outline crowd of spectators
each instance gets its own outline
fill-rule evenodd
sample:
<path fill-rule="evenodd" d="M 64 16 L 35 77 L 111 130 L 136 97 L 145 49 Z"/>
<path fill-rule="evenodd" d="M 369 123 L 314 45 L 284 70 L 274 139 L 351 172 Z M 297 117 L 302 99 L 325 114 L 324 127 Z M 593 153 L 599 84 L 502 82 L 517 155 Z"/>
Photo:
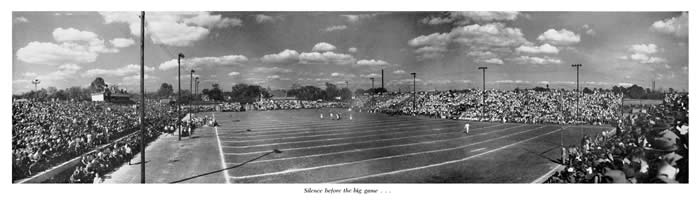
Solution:
<path fill-rule="evenodd" d="M 131 159 L 140 152 L 140 135 L 134 134 L 126 137 L 106 147 L 102 148 L 95 152 L 89 154 L 82 157 L 81 161 L 71 174 L 68 180 L 69 183 L 100 183 L 104 181 L 104 176 L 125 163 L 132 164 Z M 167 120 L 158 120 L 146 127 L 145 142 L 147 144 L 155 140 L 162 134 L 172 134 L 176 129 L 174 124 Z M 192 127 L 190 128 L 183 128 L 183 133 L 185 134 L 197 127 L 208 125 L 213 125 L 213 118 L 207 115 L 201 116 L 193 116 L 192 120 L 186 117 L 183 121 L 183 127 Z"/>
<path fill-rule="evenodd" d="M 563 90 L 540 91 L 530 90 L 487 90 L 482 94 L 482 90 L 473 89 L 460 91 L 439 91 L 421 92 L 416 94 L 414 110 L 413 93 L 403 93 L 391 95 L 381 95 L 356 97 L 352 105 L 354 109 L 393 114 L 422 115 L 438 118 L 459 119 L 478 121 L 533 123 L 571 124 L 576 123 L 599 124 L 608 123 L 616 121 L 619 115 L 621 100 L 621 96 L 610 92 L 596 91 L 591 94 L 579 94 L 580 101 L 577 107 L 577 93 L 573 91 Z M 482 105 L 482 95 L 485 97 Z"/>
<path fill-rule="evenodd" d="M 12 144 L 12 173 L 13 181 L 30 176 L 92 150 L 99 146 L 104 145 L 130 134 L 138 128 L 140 115 L 136 105 L 123 105 L 100 102 L 72 101 L 13 101 Z M 149 101 L 146 112 L 146 119 L 150 126 L 161 126 L 168 123 L 173 123 L 176 117 L 175 110 L 169 106 Z"/>
<path fill-rule="evenodd" d="M 688 183 L 688 98 L 687 94 L 680 94 L 675 93 L 666 95 L 662 105 L 637 105 L 634 113 L 627 113 L 619 122 L 614 130 L 604 132 L 595 136 L 582 138 L 581 144 L 562 148 L 562 162 L 564 170 L 557 172 L 544 183 Z"/>
<path fill-rule="evenodd" d="M 246 111 L 259 110 L 281 110 L 304 109 L 331 108 L 347 107 L 347 103 L 337 102 L 321 102 L 317 101 L 297 100 L 280 101 L 266 100 L 262 101 L 258 101 L 251 104 L 245 106 Z"/>

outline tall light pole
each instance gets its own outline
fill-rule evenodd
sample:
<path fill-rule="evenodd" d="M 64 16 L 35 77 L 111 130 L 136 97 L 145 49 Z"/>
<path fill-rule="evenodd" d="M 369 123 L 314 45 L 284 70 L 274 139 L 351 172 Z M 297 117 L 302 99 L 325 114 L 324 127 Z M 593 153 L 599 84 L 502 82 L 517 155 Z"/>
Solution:
<path fill-rule="evenodd" d="M 579 96 L 580 98 L 579 89 L 579 68 L 583 65 L 581 64 L 572 64 L 571 66 L 576 68 L 576 105 L 576 117 L 575 122 L 577 119 L 578 121 L 580 117 L 579 114 Z"/>
<path fill-rule="evenodd" d="M 35 92 L 37 90 L 37 86 L 40 82 L 40 80 L 38 79 L 36 79 L 31 82 L 31 83 L 35 85 Z"/>
<path fill-rule="evenodd" d="M 479 70 L 482 70 L 482 106 L 481 104 L 482 110 L 480 120 L 484 117 L 485 111 L 485 72 L 487 68 L 487 67 L 483 66 L 485 67 L 478 67 Z"/>
<path fill-rule="evenodd" d="M 177 112 L 178 110 L 177 118 L 177 122 L 176 124 L 178 128 L 178 141 L 182 140 L 181 139 L 182 132 L 181 119 L 179 118 L 181 115 L 181 63 L 181 59 L 185 57 L 183 53 L 179 53 L 178 56 L 178 76 L 177 74 L 178 80 L 178 98 L 176 102 L 177 104 Z"/>
<path fill-rule="evenodd" d="M 195 91 L 194 89 L 195 98 L 197 98 L 198 87 L 199 81 L 199 77 L 195 77 Z"/>
<path fill-rule="evenodd" d="M 140 141 L 141 169 L 141 184 L 145 184 L 145 143 L 145 102 L 144 79 L 144 33 L 145 15 L 145 11 L 141 11 L 141 54 L 140 81 L 141 103 L 140 123 L 141 137 Z"/>
<path fill-rule="evenodd" d="M 191 132 L 188 132 L 191 137 L 192 133 L 192 109 L 193 91 L 193 73 L 196 71 L 193 69 L 191 70 L 190 85 L 190 94 L 189 103 L 190 109 L 188 110 L 189 116 L 189 123 L 188 125 L 190 129 L 188 130 Z"/>
<path fill-rule="evenodd" d="M 413 79 L 413 110 L 415 113 L 416 109 L 416 86 L 415 82 L 416 74 L 415 72 L 411 72 L 413 73 L 409 73 L 412 75 Z"/>

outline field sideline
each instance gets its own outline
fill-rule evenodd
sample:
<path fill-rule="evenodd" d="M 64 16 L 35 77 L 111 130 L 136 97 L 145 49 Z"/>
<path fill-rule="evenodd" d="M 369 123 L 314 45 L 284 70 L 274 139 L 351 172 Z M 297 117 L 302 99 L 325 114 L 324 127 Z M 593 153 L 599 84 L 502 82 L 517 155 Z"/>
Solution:
<path fill-rule="evenodd" d="M 600 133 L 610 127 L 568 127 L 553 125 L 468 122 L 471 126 L 469 135 L 462 132 L 465 121 L 446 120 L 417 117 L 351 112 L 333 111 L 352 115 L 354 119 L 328 120 L 329 109 L 316 110 L 270 111 L 229 113 L 207 113 L 216 119 L 220 126 L 210 130 L 215 131 L 222 168 L 231 168 L 222 173 L 227 183 L 410 183 L 433 182 L 494 183 L 531 183 L 559 166 L 555 163 L 560 155 L 560 142 L 566 145 L 577 144 L 584 135 Z M 282 153 L 274 153 L 275 148 Z M 321 113 L 326 118 L 320 119 Z"/>

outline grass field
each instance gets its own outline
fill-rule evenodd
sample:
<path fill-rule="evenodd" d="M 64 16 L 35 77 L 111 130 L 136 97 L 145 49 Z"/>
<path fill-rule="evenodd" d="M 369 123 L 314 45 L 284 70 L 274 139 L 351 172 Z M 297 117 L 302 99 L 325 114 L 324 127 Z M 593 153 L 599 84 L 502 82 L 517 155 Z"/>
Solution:
<path fill-rule="evenodd" d="M 470 134 L 463 133 L 464 121 L 447 120 L 405 116 L 393 116 L 372 113 L 344 112 L 347 116 L 352 113 L 353 119 L 327 120 L 329 109 L 317 110 L 269 111 L 230 113 L 211 113 L 220 125 L 215 130 L 223 165 L 230 169 L 223 175 L 232 183 L 410 183 L 433 182 L 494 183 L 530 183 L 555 169 L 560 155 L 560 144 L 578 144 L 583 135 L 599 133 L 610 127 L 565 127 L 554 125 L 488 123 L 470 122 Z M 276 148 L 282 153 L 273 153 Z M 322 113 L 326 118 L 320 119 Z M 332 112 L 343 112 L 337 109 Z"/>

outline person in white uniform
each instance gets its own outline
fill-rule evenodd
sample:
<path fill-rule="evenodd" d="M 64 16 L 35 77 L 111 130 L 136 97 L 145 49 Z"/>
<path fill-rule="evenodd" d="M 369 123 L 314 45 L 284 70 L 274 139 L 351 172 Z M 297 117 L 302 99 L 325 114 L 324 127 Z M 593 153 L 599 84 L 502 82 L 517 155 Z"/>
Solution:
<path fill-rule="evenodd" d="M 467 122 L 464 127 L 464 131 L 466 135 L 467 134 L 469 133 L 469 126 L 470 126 Z"/>

